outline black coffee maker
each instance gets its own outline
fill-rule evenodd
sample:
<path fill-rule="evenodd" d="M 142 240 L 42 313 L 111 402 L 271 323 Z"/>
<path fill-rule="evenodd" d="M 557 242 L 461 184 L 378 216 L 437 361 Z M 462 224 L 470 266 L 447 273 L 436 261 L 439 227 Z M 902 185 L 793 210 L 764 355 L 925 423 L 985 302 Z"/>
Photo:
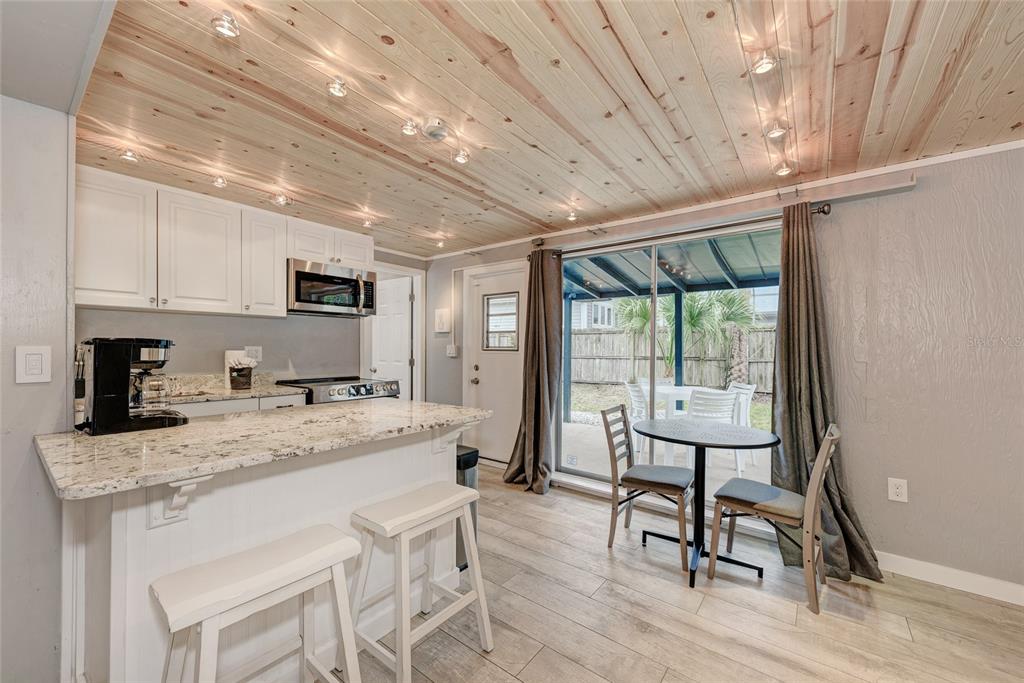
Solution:
<path fill-rule="evenodd" d="M 167 392 L 165 378 L 156 372 L 166 364 L 173 341 L 168 340 L 139 338 L 94 338 L 82 342 L 81 356 L 84 367 L 84 420 L 75 427 L 92 435 L 98 435 L 143 430 L 181 425 L 188 423 L 188 417 L 167 408 Z"/>

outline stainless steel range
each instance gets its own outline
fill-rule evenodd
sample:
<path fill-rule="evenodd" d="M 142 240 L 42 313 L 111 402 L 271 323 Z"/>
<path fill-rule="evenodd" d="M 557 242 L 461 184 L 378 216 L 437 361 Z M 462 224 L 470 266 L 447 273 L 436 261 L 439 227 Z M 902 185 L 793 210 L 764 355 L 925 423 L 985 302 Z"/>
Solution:
<path fill-rule="evenodd" d="M 297 387 L 306 389 L 306 404 L 319 404 L 340 401 L 356 400 L 383 397 L 398 397 L 400 390 L 398 381 L 390 380 L 370 379 L 355 377 L 327 377 L 319 378 L 284 380 L 279 380 L 277 384 Z"/>

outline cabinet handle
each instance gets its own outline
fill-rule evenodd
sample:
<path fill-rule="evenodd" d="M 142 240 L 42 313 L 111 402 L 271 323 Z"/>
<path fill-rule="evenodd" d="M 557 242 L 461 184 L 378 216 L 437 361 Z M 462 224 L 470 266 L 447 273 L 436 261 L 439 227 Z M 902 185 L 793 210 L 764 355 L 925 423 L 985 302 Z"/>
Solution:
<path fill-rule="evenodd" d="M 245 310 L 249 310 L 250 309 L 250 305 L 246 304 L 244 307 Z"/>
<path fill-rule="evenodd" d="M 168 299 L 164 298 L 163 297 L 160 301 L 161 304 L 165 305 L 168 303 Z"/>
<path fill-rule="evenodd" d="M 149 301 L 151 304 L 155 304 L 156 302 L 156 297 L 149 297 Z"/>

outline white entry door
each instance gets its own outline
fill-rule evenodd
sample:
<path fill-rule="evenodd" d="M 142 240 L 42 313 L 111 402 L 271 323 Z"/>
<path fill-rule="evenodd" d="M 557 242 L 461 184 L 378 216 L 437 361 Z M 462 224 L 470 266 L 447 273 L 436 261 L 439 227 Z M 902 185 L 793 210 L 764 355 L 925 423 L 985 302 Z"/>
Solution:
<path fill-rule="evenodd" d="M 508 463 L 518 431 L 521 416 L 524 327 L 526 310 L 527 266 L 525 262 L 465 272 L 463 284 L 464 320 L 463 404 L 493 411 L 493 417 L 467 432 L 462 441 L 479 449 L 480 457 Z"/>
<path fill-rule="evenodd" d="M 372 332 L 370 372 L 372 377 L 377 379 L 398 380 L 400 384 L 400 398 L 410 401 L 413 395 L 411 359 L 412 355 L 412 277 L 398 277 L 391 279 L 379 280 L 376 284 L 376 314 L 371 319 Z"/>

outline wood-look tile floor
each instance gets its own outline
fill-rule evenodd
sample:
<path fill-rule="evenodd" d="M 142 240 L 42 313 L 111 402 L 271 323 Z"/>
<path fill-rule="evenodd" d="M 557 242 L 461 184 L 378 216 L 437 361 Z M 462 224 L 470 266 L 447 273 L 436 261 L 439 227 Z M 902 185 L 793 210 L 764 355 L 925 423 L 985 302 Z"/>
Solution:
<path fill-rule="evenodd" d="M 822 593 L 822 614 L 815 616 L 806 609 L 801 572 L 783 566 L 773 545 L 738 536 L 734 555 L 755 559 L 766 567 L 763 581 L 747 570 L 720 564 L 715 580 L 708 581 L 704 562 L 694 590 L 684 585 L 677 546 L 654 540 L 644 549 L 639 545 L 642 528 L 672 531 L 673 519 L 641 511 L 635 512 L 630 531 L 620 527 L 614 548 L 606 549 L 608 503 L 558 488 L 541 497 L 501 483 L 498 469 L 480 467 L 479 543 L 496 647 L 490 654 L 480 651 L 474 614 L 468 609 L 422 642 L 413 652 L 414 681 L 521 681 L 525 683 L 737 681 L 1021 681 L 1024 674 L 1024 609 L 889 573 L 882 584 L 859 579 L 848 583 L 831 580 Z M 364 682 L 391 681 L 393 677 L 365 653 L 360 656 Z"/>

